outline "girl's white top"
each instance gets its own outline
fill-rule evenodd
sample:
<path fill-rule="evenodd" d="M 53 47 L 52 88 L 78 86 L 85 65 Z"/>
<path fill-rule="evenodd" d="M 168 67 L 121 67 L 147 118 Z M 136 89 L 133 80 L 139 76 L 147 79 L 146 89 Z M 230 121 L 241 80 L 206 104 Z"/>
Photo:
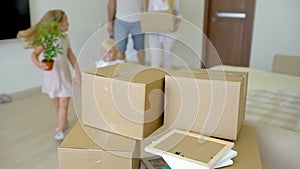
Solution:
<path fill-rule="evenodd" d="M 119 60 L 109 61 L 99 60 L 98 62 L 97 60 L 95 64 L 97 68 L 103 67 L 106 66 L 114 65 L 119 63 L 123 63 L 124 61 L 123 60 Z"/>

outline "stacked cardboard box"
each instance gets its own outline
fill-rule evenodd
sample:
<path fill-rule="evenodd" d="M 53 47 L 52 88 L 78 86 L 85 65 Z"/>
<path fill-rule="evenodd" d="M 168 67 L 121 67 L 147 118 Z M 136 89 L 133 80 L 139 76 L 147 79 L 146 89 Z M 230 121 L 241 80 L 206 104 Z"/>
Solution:
<path fill-rule="evenodd" d="M 168 74 L 165 70 L 158 69 L 135 64 L 124 63 L 120 64 L 86 71 L 82 73 L 82 118 L 83 124 L 119 134 L 128 137 L 141 140 L 149 135 L 163 124 L 163 120 L 164 76 Z"/>
<path fill-rule="evenodd" d="M 247 73 L 239 72 L 222 72 L 216 71 L 208 72 L 202 69 L 185 70 L 173 72 L 168 72 L 164 70 L 135 64 L 121 63 L 121 64 L 95 69 L 85 71 L 82 75 L 82 126 L 77 124 L 59 147 L 59 165 L 60 169 L 87 168 L 124 168 L 128 169 L 137 168 L 139 159 L 144 152 L 142 144 L 149 136 L 163 125 L 165 129 L 170 130 L 175 128 L 193 131 L 194 132 L 232 140 L 236 140 L 238 136 L 244 117 L 247 83 Z M 215 124 L 212 128 L 208 124 Z M 126 157 L 119 154 L 126 154 Z M 126 145 L 124 148 L 120 145 Z"/>
<path fill-rule="evenodd" d="M 118 168 L 135 169 L 139 168 L 140 141 L 162 126 L 163 120 L 164 76 L 169 73 L 163 70 L 129 63 L 122 63 L 122 64 L 87 70 L 82 73 L 82 125 L 78 124 L 74 127 L 69 135 L 62 143 L 59 148 L 59 168 L 63 169 L 86 168 L 109 169 Z"/>
<path fill-rule="evenodd" d="M 139 154 L 140 142 L 134 139 L 129 138 L 125 137 L 112 133 L 86 126 L 83 125 L 78 121 L 64 140 L 60 145 L 58 149 L 58 159 L 59 169 L 118 169 L 122 168 L 127 169 L 138 169 L 140 159 L 138 158 Z"/>
<path fill-rule="evenodd" d="M 189 70 L 183 70 L 175 72 L 170 76 L 166 76 L 165 81 L 165 93 L 167 99 L 165 109 L 164 124 L 168 126 L 171 129 L 179 129 L 191 131 L 205 135 L 228 139 L 232 140 L 236 140 L 238 136 L 240 128 L 244 119 L 246 101 L 247 91 L 247 82 L 248 76 L 247 72 L 234 72 L 211 70 L 210 71 L 203 69 L 193 69 Z"/>

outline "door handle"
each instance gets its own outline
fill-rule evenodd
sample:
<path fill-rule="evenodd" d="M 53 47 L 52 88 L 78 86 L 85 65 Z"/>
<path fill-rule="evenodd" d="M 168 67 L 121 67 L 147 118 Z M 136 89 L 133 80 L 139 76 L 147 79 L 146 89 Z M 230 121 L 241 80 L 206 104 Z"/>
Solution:
<path fill-rule="evenodd" d="M 242 13 L 228 12 L 216 12 L 215 15 L 220 18 L 233 18 L 242 19 L 246 18 L 246 13 Z"/>

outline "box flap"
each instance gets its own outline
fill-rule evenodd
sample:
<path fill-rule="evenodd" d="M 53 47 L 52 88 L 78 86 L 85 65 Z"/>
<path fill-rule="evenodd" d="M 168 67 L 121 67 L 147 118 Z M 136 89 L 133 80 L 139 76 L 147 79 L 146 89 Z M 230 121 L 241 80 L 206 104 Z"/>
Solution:
<path fill-rule="evenodd" d="M 162 78 L 168 73 L 162 69 L 154 68 L 137 64 L 125 63 L 120 63 L 115 65 L 98 68 L 90 69 L 83 72 L 86 73 L 99 76 L 111 78 L 126 81 L 130 81 L 130 82 L 147 84 Z"/>
<path fill-rule="evenodd" d="M 59 148 L 82 148 L 95 149 L 99 149 L 100 147 L 92 141 L 84 131 L 81 126 L 79 122 L 77 122 L 71 130 L 70 132 L 60 145 Z"/>
<path fill-rule="evenodd" d="M 114 65 L 97 68 L 90 69 L 83 72 L 87 73 L 100 76 L 107 77 L 115 77 L 123 74 L 127 74 L 131 72 L 134 72 L 139 71 L 144 69 L 145 67 L 141 65 L 128 63 L 119 63 Z"/>
<path fill-rule="evenodd" d="M 136 83 L 150 83 L 156 81 L 156 80 L 164 78 L 165 75 L 167 75 L 169 74 L 165 71 L 161 69 L 153 68 L 147 68 L 139 72 L 127 74 L 123 74 L 125 75 L 119 77 L 118 79 L 127 80 Z"/>
<path fill-rule="evenodd" d="M 94 149 L 108 151 L 130 152 L 134 152 L 134 151 L 136 147 L 136 140 L 122 136 L 112 133 L 86 126 L 84 126 L 79 122 L 77 122 L 64 140 L 60 145 L 59 148 L 64 148 L 85 149 Z"/>
<path fill-rule="evenodd" d="M 181 69 L 178 71 L 176 71 L 172 72 L 172 75 L 176 77 L 176 76 L 181 77 L 194 78 L 199 79 L 216 80 L 220 80 L 225 81 L 223 80 L 234 82 L 240 82 L 248 78 L 248 72 L 241 72 L 229 71 L 215 70 L 196 68 L 189 68 L 187 69 Z"/>

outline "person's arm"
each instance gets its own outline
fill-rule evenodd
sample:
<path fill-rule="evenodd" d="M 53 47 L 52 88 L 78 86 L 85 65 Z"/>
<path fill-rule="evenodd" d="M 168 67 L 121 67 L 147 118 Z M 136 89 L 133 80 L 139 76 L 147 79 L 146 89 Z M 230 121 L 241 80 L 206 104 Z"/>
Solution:
<path fill-rule="evenodd" d="M 108 3 L 107 12 L 108 10 L 108 28 L 107 28 L 109 36 L 112 37 L 113 37 L 113 22 L 115 18 L 116 8 L 116 0 L 109 0 Z"/>
<path fill-rule="evenodd" d="M 176 18 L 175 21 L 173 32 L 176 32 L 178 29 L 182 20 L 181 18 Z"/>
<path fill-rule="evenodd" d="M 179 0 L 175 0 L 174 9 L 176 13 L 176 18 L 174 26 L 173 32 L 177 31 L 179 27 L 182 20 L 182 17 L 180 9 L 180 4 Z"/>
<path fill-rule="evenodd" d="M 148 11 L 149 4 L 149 0 L 146 0 L 145 3 L 145 11 Z"/>
<path fill-rule="evenodd" d="M 68 55 L 67 55 L 70 62 L 75 71 L 77 76 L 75 77 L 74 82 L 78 84 L 81 84 L 81 74 L 79 66 L 76 58 L 71 48 L 68 48 Z"/>
<path fill-rule="evenodd" d="M 34 48 L 34 51 L 33 51 L 31 56 L 32 58 L 33 63 L 38 67 L 44 70 L 46 70 L 48 68 L 46 64 L 42 63 L 39 59 L 40 54 L 43 52 L 43 48 L 42 46 L 38 46 Z"/>

